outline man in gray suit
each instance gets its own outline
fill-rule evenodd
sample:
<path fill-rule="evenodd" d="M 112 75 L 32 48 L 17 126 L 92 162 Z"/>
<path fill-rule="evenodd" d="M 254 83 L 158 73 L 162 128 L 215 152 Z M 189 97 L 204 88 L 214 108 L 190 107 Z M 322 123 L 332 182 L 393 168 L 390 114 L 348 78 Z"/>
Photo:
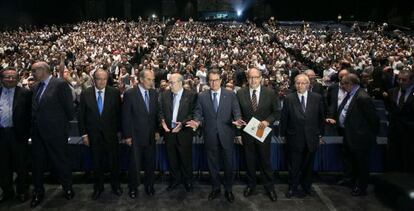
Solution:
<path fill-rule="evenodd" d="M 208 74 L 208 82 L 211 88 L 211 91 L 202 92 L 199 96 L 194 116 L 195 120 L 188 121 L 186 126 L 195 129 L 200 126 L 203 127 L 204 140 L 208 164 L 212 180 L 212 191 L 207 198 L 210 200 L 216 199 L 220 192 L 220 180 L 219 176 L 220 168 L 220 163 L 223 159 L 224 165 L 224 173 L 225 179 L 224 183 L 225 189 L 225 196 L 228 201 L 232 203 L 234 200 L 234 196 L 232 192 L 233 174 L 233 166 L 232 162 L 233 158 L 233 146 L 235 134 L 235 129 L 233 125 L 240 126 L 245 124 L 241 118 L 240 108 L 235 93 L 227 90 L 221 87 L 221 83 L 220 72 L 217 70 L 211 70 Z"/>

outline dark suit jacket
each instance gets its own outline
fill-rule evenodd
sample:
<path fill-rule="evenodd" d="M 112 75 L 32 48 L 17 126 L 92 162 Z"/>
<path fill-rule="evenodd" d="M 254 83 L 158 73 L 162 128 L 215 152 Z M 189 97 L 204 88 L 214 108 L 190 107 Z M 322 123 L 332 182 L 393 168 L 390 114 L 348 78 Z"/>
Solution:
<path fill-rule="evenodd" d="M 122 126 L 123 136 L 126 138 L 132 138 L 133 146 L 144 146 L 152 144 L 155 144 L 155 134 L 158 130 L 159 121 L 158 120 L 159 114 L 158 97 L 158 93 L 153 89 L 149 89 L 149 96 L 150 100 L 149 104 L 150 112 L 147 111 L 144 100 L 138 86 L 131 89 L 127 90 L 124 94 L 122 109 Z"/>
<path fill-rule="evenodd" d="M 254 113 L 253 111 L 249 89 L 249 87 L 245 87 L 241 89 L 237 92 L 237 96 L 240 106 L 243 120 L 247 123 L 254 117 L 260 121 L 266 120 L 269 124 L 270 128 L 275 121 L 280 119 L 280 110 L 279 105 L 280 105 L 278 96 L 276 94 L 272 89 L 261 86 L 261 89 L 259 99 L 258 109 Z M 265 139 L 270 140 L 271 138 L 271 134 Z M 244 138 L 251 138 L 249 135 Z"/>
<path fill-rule="evenodd" d="M 195 113 L 195 120 L 200 121 L 203 129 L 204 139 L 205 144 L 206 148 L 211 148 L 218 147 L 213 143 L 218 143 L 214 140 L 217 140 L 217 134 L 224 149 L 232 149 L 234 141 L 235 133 L 235 128 L 232 123 L 235 120 L 241 118 L 241 114 L 239 104 L 236 96 L 234 92 L 221 88 L 221 92 L 218 111 L 217 114 L 214 110 L 213 103 L 211 95 L 211 91 L 207 91 L 200 93 L 197 102 Z"/>
<path fill-rule="evenodd" d="M 368 149 L 375 143 L 377 134 L 379 129 L 379 118 L 376 112 L 375 107 L 370 97 L 363 89 L 359 88 L 353 97 L 350 103 L 347 111 L 345 120 L 344 124 L 345 128 L 344 132 L 349 146 L 354 149 Z"/>
<path fill-rule="evenodd" d="M 12 117 L 14 130 L 15 132 L 16 140 L 20 141 L 27 142 L 30 136 L 30 130 L 31 120 L 30 122 L 31 114 L 31 103 L 32 93 L 28 90 L 21 87 L 16 86 L 13 99 L 13 112 Z M 0 87 L 0 97 L 2 93 L 2 87 Z"/>
<path fill-rule="evenodd" d="M 321 83 L 316 82 L 313 86 L 311 90 L 311 92 L 317 93 L 321 95 L 323 98 L 325 95 L 325 89 Z"/>
<path fill-rule="evenodd" d="M 398 107 L 398 95 L 400 88 L 396 87 L 397 88 L 390 89 L 388 92 L 389 97 L 384 99 L 384 101 L 386 108 L 389 113 L 389 127 L 391 133 L 394 128 L 400 128 L 399 132 L 400 131 L 412 132 L 414 128 L 414 90 L 413 88 L 402 108 Z"/>
<path fill-rule="evenodd" d="M 326 97 L 326 117 L 329 118 L 336 119 L 338 115 L 337 112 L 338 106 L 338 93 L 340 88 L 338 83 L 335 83 L 328 87 Z"/>
<path fill-rule="evenodd" d="M 74 111 L 72 93 L 67 82 L 61 79 L 55 78 L 52 77 L 41 98 L 39 104 L 37 104 L 36 99 L 36 94 L 38 90 L 39 84 L 38 82 L 34 88 L 32 103 L 32 120 L 33 124 L 38 128 L 40 136 L 44 139 L 49 139 L 53 141 L 57 139 L 63 139 L 67 142 L 68 135 L 68 131 L 69 121 L 73 119 L 74 115 Z"/>
<path fill-rule="evenodd" d="M 184 89 L 181 98 L 177 116 L 177 122 L 182 122 L 182 128 L 178 134 L 178 140 L 180 144 L 192 144 L 193 132 L 191 128 L 185 127 L 186 122 L 193 119 L 194 110 L 197 102 L 197 93 Z M 171 125 L 172 117 L 173 113 L 172 106 L 172 92 L 169 90 L 161 93 L 159 105 L 160 107 L 159 112 L 160 110 L 159 118 L 165 120 L 166 124 L 170 130 L 172 130 Z"/>
<path fill-rule="evenodd" d="M 303 112 L 297 93 L 292 93 L 286 96 L 283 105 L 281 123 L 281 135 L 286 137 L 287 142 L 288 146 L 297 149 L 304 149 L 306 145 L 310 151 L 316 151 L 319 141 L 319 136 L 324 134 L 324 106 L 322 98 L 318 93 L 308 92 L 307 102 L 306 106 L 306 110 L 307 111 Z"/>
<path fill-rule="evenodd" d="M 92 141 L 97 134 L 102 133 L 104 138 L 104 142 L 118 144 L 118 138 L 116 133 L 120 131 L 121 107 L 120 92 L 115 88 L 107 86 L 105 89 L 104 98 L 104 103 L 103 108 L 102 115 L 100 115 L 98 110 L 96 97 L 95 90 L 94 86 L 86 89 L 81 93 L 80 100 L 80 108 L 78 122 L 79 130 L 81 136 L 87 134 Z"/>

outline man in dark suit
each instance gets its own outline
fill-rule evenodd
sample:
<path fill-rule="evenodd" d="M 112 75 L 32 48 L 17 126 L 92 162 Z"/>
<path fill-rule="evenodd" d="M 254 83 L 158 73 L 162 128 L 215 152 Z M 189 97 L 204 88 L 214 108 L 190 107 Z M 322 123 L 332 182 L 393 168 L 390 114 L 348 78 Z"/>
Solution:
<path fill-rule="evenodd" d="M 358 77 L 354 74 L 348 74 L 342 78 L 341 83 L 342 88 L 348 93 L 339 107 L 338 111 L 337 124 L 343 135 L 343 144 L 345 149 L 350 156 L 351 164 L 351 178 L 353 182 L 352 196 L 362 196 L 367 194 L 366 189 L 368 184 L 369 174 L 369 160 L 371 149 L 376 142 L 376 137 L 379 127 L 379 118 L 376 113 L 375 107 L 369 95 L 359 86 L 360 82 Z"/>
<path fill-rule="evenodd" d="M 304 74 L 298 74 L 295 78 L 296 93 L 292 93 L 286 96 L 283 105 L 281 123 L 281 135 L 285 138 L 287 146 L 287 154 L 289 174 L 289 190 L 286 194 L 286 198 L 295 197 L 304 197 L 304 194 L 311 195 L 312 175 L 313 165 L 316 151 L 324 133 L 324 110 L 323 99 L 319 94 L 308 91 L 310 82 L 309 78 Z M 301 185 L 303 192 L 298 189 L 298 185 Z"/>
<path fill-rule="evenodd" d="M 171 75 L 169 81 L 170 89 L 162 93 L 160 97 L 160 120 L 165 133 L 164 139 L 165 141 L 168 159 L 171 179 L 170 184 L 167 190 L 170 191 L 174 190 L 182 182 L 187 192 L 192 191 L 192 175 L 193 171 L 192 164 L 192 148 L 193 132 L 191 128 L 185 127 L 187 121 L 193 119 L 194 108 L 195 108 L 197 97 L 196 93 L 189 90 L 183 89 L 183 83 L 184 79 L 181 74 L 176 73 Z"/>
<path fill-rule="evenodd" d="M 316 76 L 315 72 L 311 69 L 309 69 L 304 71 L 304 74 L 307 75 L 310 81 L 310 85 L 308 91 L 312 92 L 317 93 L 323 97 L 325 96 L 325 90 L 322 84 L 320 83 L 316 80 Z"/>
<path fill-rule="evenodd" d="M 194 129 L 201 125 L 203 128 L 204 142 L 207 155 L 208 166 L 212 180 L 212 190 L 208 197 L 209 201 L 217 198 L 220 192 L 220 162 L 223 161 L 224 165 L 224 175 L 225 179 L 224 183 L 225 189 L 225 197 L 230 202 L 234 202 L 234 196 L 232 192 L 233 176 L 233 149 L 235 134 L 235 129 L 233 125 L 241 126 L 245 124 L 241 119 L 240 108 L 235 93 L 221 87 L 221 83 L 220 72 L 217 70 L 211 70 L 208 74 L 208 82 L 211 88 L 210 91 L 203 92 L 199 95 L 195 112 L 195 119 L 187 122 L 187 127 L 191 127 Z"/>
<path fill-rule="evenodd" d="M 275 121 L 280 119 L 279 99 L 273 89 L 264 87 L 260 85 L 262 77 L 261 71 L 255 68 L 251 68 L 248 72 L 248 80 L 249 86 L 241 89 L 237 92 L 237 96 L 240 106 L 243 119 L 245 122 L 249 122 L 253 117 L 261 121 L 259 127 L 263 129 L 272 125 Z M 247 197 L 253 194 L 257 183 L 256 176 L 256 162 L 258 163 L 261 171 L 262 181 L 269 198 L 273 201 L 277 201 L 277 196 L 274 187 L 274 183 L 273 172 L 270 163 L 270 148 L 271 136 L 270 134 L 263 143 L 243 131 L 242 136 L 242 142 L 244 146 L 247 170 L 248 185 L 244 191 L 244 196 Z"/>
<path fill-rule="evenodd" d="M 18 74 L 15 68 L 7 68 L 1 72 L 1 79 L 3 87 L 0 87 L 0 173 L 0 184 L 3 191 L 3 195 L 0 199 L 0 203 L 13 198 L 17 192 L 18 198 L 20 202 L 26 201 L 28 196 L 27 192 L 29 187 L 28 180 L 27 160 L 28 148 L 28 139 L 30 136 L 30 123 L 31 101 L 31 92 L 28 90 L 17 86 L 18 80 Z M 16 191 L 14 189 L 13 184 L 13 171 L 17 172 Z"/>
<path fill-rule="evenodd" d="M 112 192 L 118 196 L 122 195 L 122 189 L 120 188 L 119 173 L 119 162 L 118 147 L 119 143 L 117 134 L 120 130 L 120 109 L 121 103 L 119 91 L 115 88 L 106 85 L 109 76 L 108 72 L 102 69 L 98 69 L 93 75 L 95 86 L 88 88 L 81 93 L 80 99 L 79 126 L 80 134 L 82 135 L 83 143 L 91 148 L 94 173 L 94 190 L 91 198 L 95 200 L 99 198 L 104 189 L 104 175 L 105 167 L 109 164 L 111 175 L 111 180 Z"/>
<path fill-rule="evenodd" d="M 65 198 L 69 200 L 73 198 L 75 194 L 72 188 L 72 174 L 70 164 L 68 158 L 68 128 L 69 122 L 74 116 L 73 100 L 71 90 L 65 80 L 51 77 L 52 71 L 49 65 L 44 62 L 37 62 L 31 66 L 36 78 L 39 82 L 35 85 L 32 103 L 32 151 L 33 157 L 32 159 L 33 165 L 34 193 L 32 198 L 31 207 L 36 207 L 43 201 L 44 195 L 43 176 L 45 169 L 45 160 L 48 160 L 56 171 L 59 182 L 62 184 Z"/>
<path fill-rule="evenodd" d="M 123 135 L 125 139 L 125 143 L 131 147 L 130 159 L 128 172 L 129 176 L 129 196 L 134 199 L 137 197 L 137 190 L 139 183 L 138 171 L 140 172 L 143 159 L 145 162 L 145 180 L 144 182 L 146 195 L 153 196 L 155 192 L 154 187 L 155 173 L 155 145 L 156 140 L 159 140 L 159 135 L 157 132 L 159 119 L 158 94 L 153 88 L 155 78 L 154 73 L 150 70 L 147 69 L 140 72 L 139 77 L 139 85 L 126 91 L 124 95 L 122 109 L 122 125 Z"/>
<path fill-rule="evenodd" d="M 334 128 L 339 136 L 343 136 L 342 131 L 336 125 L 337 121 L 336 120 L 338 115 L 338 111 L 339 107 L 346 96 L 346 91 L 342 88 L 341 83 L 341 79 L 350 73 L 347 69 L 342 69 L 338 74 L 339 82 L 332 85 L 328 87 L 327 91 L 326 100 L 326 122 L 329 126 Z M 348 152 L 342 144 L 341 151 L 344 168 L 344 173 L 343 178 L 336 184 L 340 185 L 351 186 L 352 184 L 351 177 L 351 161 L 350 156 Z"/>
<path fill-rule="evenodd" d="M 386 108 L 389 113 L 389 123 L 388 148 L 388 164 L 387 166 L 388 170 L 404 172 L 414 173 L 414 145 L 411 134 L 414 129 L 414 73 L 409 70 L 401 70 L 398 76 L 398 81 L 399 87 L 394 88 L 383 94 Z"/>

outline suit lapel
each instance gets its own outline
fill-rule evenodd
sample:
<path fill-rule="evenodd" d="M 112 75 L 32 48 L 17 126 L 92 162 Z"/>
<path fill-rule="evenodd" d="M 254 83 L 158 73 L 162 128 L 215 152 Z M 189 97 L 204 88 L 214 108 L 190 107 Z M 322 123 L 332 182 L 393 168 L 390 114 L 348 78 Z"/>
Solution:
<path fill-rule="evenodd" d="M 102 116 L 107 112 L 108 112 L 111 99 L 110 94 L 111 94 L 109 89 L 107 88 L 109 87 L 106 87 L 104 96 L 103 109 L 101 116 Z"/>
<path fill-rule="evenodd" d="M 354 95 L 353 96 L 350 103 L 349 104 L 347 111 L 346 110 L 347 115 L 348 117 L 348 115 L 351 111 L 355 103 L 356 99 L 357 98 L 358 98 L 359 93 L 360 95 L 361 88 L 358 88 L 358 89 Z"/>
<path fill-rule="evenodd" d="M 216 113 L 214 110 L 214 105 L 212 97 L 212 92 L 210 89 L 208 92 L 208 100 L 209 98 L 208 102 L 210 102 L 211 113 L 212 112 L 213 114 L 217 114 Z"/>
<path fill-rule="evenodd" d="M 222 107 L 224 106 L 225 100 L 227 96 L 225 94 L 224 89 L 220 88 L 221 90 L 220 98 L 219 102 L 218 111 L 217 109 L 217 114 L 220 113 Z"/>
<path fill-rule="evenodd" d="M 15 87 L 15 90 L 13 98 L 13 110 L 14 112 L 17 105 L 18 96 L 20 93 L 20 89 L 19 87 Z M 0 95 L 1 97 L 1 93 L 0 91 Z"/>
<path fill-rule="evenodd" d="M 243 94 L 245 98 L 245 102 L 247 102 L 249 109 L 252 113 L 254 113 L 251 101 L 249 88 L 247 88 L 245 89 Z"/>
<path fill-rule="evenodd" d="M 138 86 L 136 89 L 137 98 L 135 98 L 139 101 L 137 102 L 138 106 L 139 104 L 143 105 L 144 109 L 145 110 L 147 115 L 149 114 L 145 104 L 145 102 L 140 89 L 139 88 Z M 150 99 L 149 108 L 151 105 L 151 99 L 150 92 L 149 94 Z M 149 90 L 147 91 L 149 92 Z"/>
<path fill-rule="evenodd" d="M 49 81 L 49 82 L 45 88 L 45 90 L 44 90 L 42 95 L 41 96 L 39 104 L 39 107 L 42 103 L 43 105 L 44 99 L 47 95 L 49 89 L 50 91 L 51 87 L 52 86 L 53 86 L 55 78 L 54 80 L 53 76 Z"/>
<path fill-rule="evenodd" d="M 295 93 L 294 98 L 296 99 L 294 100 L 295 102 L 294 104 L 296 108 L 302 115 L 305 115 L 305 113 L 302 108 L 301 103 L 300 101 L 297 93 Z M 308 96 L 309 98 L 309 94 L 308 92 Z"/>
<path fill-rule="evenodd" d="M 182 112 L 183 108 L 183 104 L 184 106 L 187 102 L 187 96 L 188 92 L 184 89 L 180 100 L 179 107 L 177 114 L 177 119 L 178 119 L 183 111 Z"/>
<path fill-rule="evenodd" d="M 408 96 L 404 104 L 403 108 L 407 106 L 407 105 L 411 105 L 411 103 L 414 99 L 414 87 L 411 91 L 411 92 Z"/>
<path fill-rule="evenodd" d="M 266 93 L 265 93 L 266 91 L 263 86 L 261 86 L 260 91 L 259 100 L 257 110 L 258 110 L 262 107 L 264 103 L 263 103 L 266 98 L 264 97 L 266 97 Z"/>

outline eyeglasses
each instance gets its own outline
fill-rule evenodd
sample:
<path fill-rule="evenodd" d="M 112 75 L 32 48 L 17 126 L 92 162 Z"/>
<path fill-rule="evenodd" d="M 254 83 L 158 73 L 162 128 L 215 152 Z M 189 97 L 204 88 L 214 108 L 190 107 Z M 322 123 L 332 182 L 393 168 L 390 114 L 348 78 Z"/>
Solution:
<path fill-rule="evenodd" d="M 210 79 L 209 82 L 212 83 L 219 82 L 222 80 L 220 79 Z"/>
<path fill-rule="evenodd" d="M 248 77 L 248 81 L 249 80 L 255 79 L 253 80 L 261 79 L 261 76 L 256 76 L 252 77 Z"/>
<path fill-rule="evenodd" d="M 307 82 L 296 82 L 295 85 L 306 85 L 310 83 Z"/>

